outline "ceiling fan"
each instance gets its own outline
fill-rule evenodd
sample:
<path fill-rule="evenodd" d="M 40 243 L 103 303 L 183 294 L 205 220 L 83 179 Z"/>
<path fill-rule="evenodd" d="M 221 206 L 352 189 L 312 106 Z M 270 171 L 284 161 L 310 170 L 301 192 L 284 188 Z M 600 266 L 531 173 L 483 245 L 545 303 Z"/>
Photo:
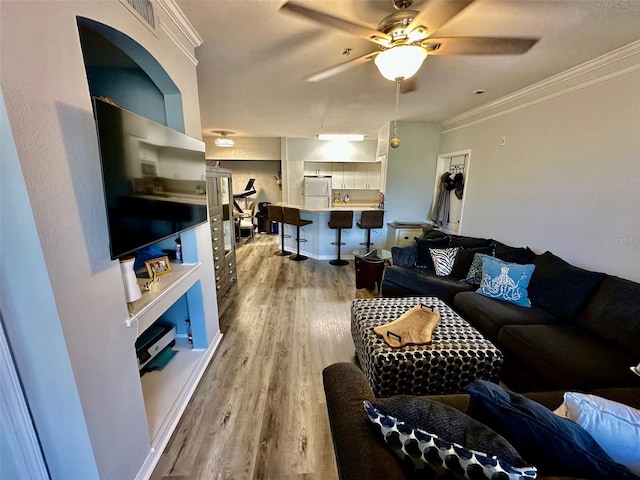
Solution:
<path fill-rule="evenodd" d="M 435 37 L 435 33 L 475 1 L 473 0 L 428 0 L 421 11 L 410 10 L 413 0 L 391 0 L 396 11 L 388 15 L 381 20 L 376 29 L 309 8 L 294 2 L 287 2 L 281 8 L 284 12 L 289 12 L 361 37 L 378 45 L 378 49 L 343 63 L 320 71 L 306 77 L 306 81 L 319 81 L 373 60 L 382 75 L 387 79 L 398 82 L 411 78 L 420 68 L 427 55 L 514 55 L 526 53 L 539 39 L 533 38 L 501 37 Z"/>

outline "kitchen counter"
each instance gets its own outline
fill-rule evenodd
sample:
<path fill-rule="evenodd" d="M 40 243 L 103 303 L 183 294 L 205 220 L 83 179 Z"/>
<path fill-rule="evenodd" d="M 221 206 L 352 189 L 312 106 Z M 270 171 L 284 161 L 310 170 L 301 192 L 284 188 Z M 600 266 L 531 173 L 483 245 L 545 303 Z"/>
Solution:
<path fill-rule="evenodd" d="M 366 230 L 357 227 L 357 223 L 360 219 L 360 211 L 378 210 L 377 206 L 370 203 L 361 203 L 351 202 L 347 204 L 335 205 L 331 207 L 307 207 L 295 204 L 279 203 L 281 205 L 300 209 L 300 215 L 302 219 L 311 220 L 313 224 L 301 227 L 301 238 L 308 240 L 300 244 L 300 253 L 316 260 L 329 260 L 337 258 L 337 246 L 331 243 L 337 241 L 337 230 L 328 228 L 328 224 L 331 211 L 341 211 L 350 210 L 354 212 L 354 217 L 352 228 L 342 230 L 342 241 L 346 244 L 341 246 L 341 257 L 348 260 L 354 260 L 353 251 L 362 247 L 361 243 L 366 240 Z M 386 225 L 382 228 L 372 230 L 371 236 L 373 248 L 383 249 L 386 244 Z M 285 246 L 287 250 L 296 252 L 296 226 L 284 225 L 285 233 L 292 236 L 285 239 Z"/>

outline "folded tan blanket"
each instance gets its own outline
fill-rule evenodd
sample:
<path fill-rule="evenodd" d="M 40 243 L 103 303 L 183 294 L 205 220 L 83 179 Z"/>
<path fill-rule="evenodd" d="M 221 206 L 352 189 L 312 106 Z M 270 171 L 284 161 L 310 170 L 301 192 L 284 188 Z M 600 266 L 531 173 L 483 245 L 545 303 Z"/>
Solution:
<path fill-rule="evenodd" d="M 438 310 L 424 305 L 418 304 L 407 311 L 397 319 L 389 323 L 374 328 L 374 332 L 379 336 L 390 346 L 396 348 L 408 345 L 415 345 L 430 344 L 432 341 L 432 336 L 433 332 L 439 323 L 441 318 Z"/>

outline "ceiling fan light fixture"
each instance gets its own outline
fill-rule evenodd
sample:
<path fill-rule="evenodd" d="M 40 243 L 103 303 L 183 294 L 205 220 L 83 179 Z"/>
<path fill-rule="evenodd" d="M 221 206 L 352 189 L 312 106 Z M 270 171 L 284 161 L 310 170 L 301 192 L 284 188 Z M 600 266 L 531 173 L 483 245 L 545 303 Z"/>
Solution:
<path fill-rule="evenodd" d="M 414 45 L 397 45 L 382 52 L 375 57 L 374 62 L 383 77 L 394 82 L 398 79 L 407 79 L 416 74 L 427 56 L 427 52 L 424 48 Z"/>
<path fill-rule="evenodd" d="M 227 138 L 227 136 L 228 132 L 224 131 L 218 131 L 214 133 L 218 133 L 222 136 L 220 138 L 216 138 L 213 144 L 217 147 L 226 148 L 230 148 L 235 147 L 235 142 L 233 139 Z"/>

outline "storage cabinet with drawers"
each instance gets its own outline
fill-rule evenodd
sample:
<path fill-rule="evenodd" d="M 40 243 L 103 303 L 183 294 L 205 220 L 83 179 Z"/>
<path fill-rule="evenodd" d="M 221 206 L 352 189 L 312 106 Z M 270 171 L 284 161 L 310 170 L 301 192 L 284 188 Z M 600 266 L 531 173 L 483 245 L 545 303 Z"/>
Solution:
<path fill-rule="evenodd" d="M 232 178 L 231 171 L 216 167 L 212 164 L 207 163 L 206 173 L 207 179 L 207 193 L 209 212 L 209 221 L 211 230 L 212 246 L 218 303 L 220 305 L 221 297 L 227 294 L 233 282 L 237 280 L 235 249 L 235 232 L 233 214 Z"/>

